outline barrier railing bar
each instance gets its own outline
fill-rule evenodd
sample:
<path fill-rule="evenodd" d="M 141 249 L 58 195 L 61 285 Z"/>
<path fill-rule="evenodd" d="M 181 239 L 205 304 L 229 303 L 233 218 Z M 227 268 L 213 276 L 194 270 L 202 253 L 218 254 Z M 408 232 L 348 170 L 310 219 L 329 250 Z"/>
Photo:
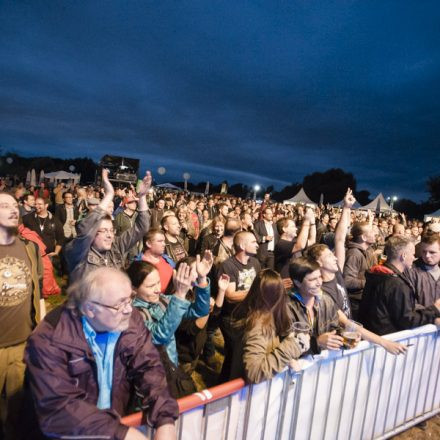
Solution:
<path fill-rule="evenodd" d="M 330 405 L 330 401 L 332 396 L 333 384 L 336 362 L 332 362 L 332 370 L 330 384 L 330 389 L 328 395 L 326 406 L 325 415 L 325 422 L 324 427 L 323 434 L 322 438 L 325 439 L 327 430 L 328 416 L 329 409 Z"/>
<path fill-rule="evenodd" d="M 397 361 L 397 357 L 395 354 L 393 361 L 392 371 L 391 376 L 391 381 L 388 396 L 387 405 L 386 405 L 384 421 L 382 431 L 385 432 L 387 420 L 388 413 L 392 394 L 392 390 L 394 381 L 395 372 Z M 395 427 L 393 424 L 393 428 Z"/>
<path fill-rule="evenodd" d="M 411 377 L 408 388 L 409 392 L 409 394 L 412 388 L 414 373 L 414 369 L 415 371 L 414 364 L 413 367 L 411 370 Z M 410 400 L 408 397 L 405 410 L 404 421 L 405 423 L 407 420 L 407 414 Z M 415 354 L 414 359 L 417 359 L 419 348 L 419 341 L 417 337 L 416 351 Z"/>
<path fill-rule="evenodd" d="M 378 359 L 378 350 L 382 349 L 377 346 L 369 346 L 357 353 L 357 365 L 352 364 L 351 355 L 346 359 L 344 369 L 340 369 L 340 357 L 330 358 L 318 360 L 312 370 L 303 370 L 295 376 L 299 379 L 294 384 L 291 371 L 285 371 L 285 376 L 277 378 L 277 393 L 275 403 L 279 409 L 278 413 L 271 411 L 271 426 L 277 427 L 269 433 L 280 439 L 289 428 L 289 440 L 297 431 L 302 397 L 306 396 L 306 389 L 302 392 L 305 379 L 310 380 L 314 398 L 305 416 L 310 422 L 300 427 L 306 438 L 310 440 L 318 435 L 323 439 L 328 438 L 331 432 L 336 427 L 336 439 L 340 434 L 345 402 L 353 396 L 353 404 L 345 410 L 352 415 L 348 433 L 351 440 L 354 428 L 354 418 L 356 414 L 362 417 L 362 422 L 360 434 L 361 439 L 372 438 L 376 440 L 389 438 L 440 412 L 438 403 L 440 379 L 440 375 L 435 373 L 439 357 L 439 329 L 433 331 L 423 330 L 406 338 L 408 342 L 415 342 L 414 353 L 408 352 L 401 361 L 399 356 L 389 359 L 389 354 L 385 352 L 382 364 Z M 202 419 L 200 423 L 200 412 L 182 415 L 176 425 L 179 440 L 183 438 L 190 422 L 199 420 L 200 434 L 206 440 L 211 414 L 212 403 L 227 396 L 221 411 L 221 425 L 216 423 L 216 436 L 225 439 L 236 440 L 240 431 L 244 440 L 250 435 L 256 415 L 252 408 L 260 403 L 253 395 L 253 386 L 246 387 L 242 378 L 178 399 L 179 412 L 185 413 L 202 405 Z M 260 388 L 265 399 L 263 418 L 254 434 L 262 440 L 266 438 L 265 432 L 269 425 L 268 419 L 273 387 L 273 378 L 265 384 L 266 388 Z M 229 433 L 233 416 L 231 405 L 235 405 L 234 394 L 243 389 L 239 403 L 240 413 L 238 431 Z M 335 390 L 341 390 L 336 407 L 332 406 L 332 412 L 337 418 L 337 424 L 330 427 L 329 417 L 331 397 Z M 123 418 L 121 422 L 129 426 L 140 426 L 142 418 L 141 412 Z M 362 368 L 369 349 L 375 350 L 367 356 L 372 364 L 367 373 Z M 398 384 L 397 402 L 395 415 L 392 408 L 395 396 L 394 383 Z M 318 402 L 317 394 L 321 387 L 326 389 L 320 394 L 326 394 L 327 400 Z M 357 402 L 360 390 L 364 388 L 367 380 L 366 397 Z M 407 391 L 409 396 L 404 407 L 398 404 Z M 323 415 L 318 425 L 312 421 L 318 413 Z M 390 383 L 387 394 L 382 389 L 388 380 Z M 388 423 L 391 429 L 386 433 L 387 421 L 391 422 L 394 414 L 394 423 Z M 398 365 L 401 376 L 399 380 L 395 377 Z M 148 435 L 154 435 L 154 430 L 147 427 Z M 293 409 L 285 414 L 288 404 Z M 292 386 L 296 386 L 293 394 L 289 391 Z M 421 388 L 426 381 L 425 388 L 423 392 Z M 369 409 L 375 402 L 377 407 Z M 430 393 L 433 393 L 430 407 Z M 432 356 L 427 352 L 432 349 Z M 377 390 L 376 398 L 372 397 Z M 425 367 L 428 375 L 426 380 Z M 370 437 L 371 424 L 373 429 Z M 373 424 L 371 422 L 374 413 Z M 384 420 L 380 422 L 382 415 Z"/>
<path fill-rule="evenodd" d="M 211 404 L 207 403 L 209 404 L 204 405 L 202 419 L 202 427 L 203 437 L 201 438 L 205 439 L 206 437 L 207 428 L 209 413 L 209 405 Z"/>
<path fill-rule="evenodd" d="M 285 411 L 287 400 L 289 385 L 292 381 L 292 374 L 289 368 L 285 373 L 282 392 L 281 396 L 280 413 L 280 417 L 278 418 L 276 434 L 275 438 L 277 439 L 281 438 L 282 430 L 284 422 Z"/>
<path fill-rule="evenodd" d="M 404 361 L 402 372 L 402 374 L 400 384 L 397 401 L 398 403 L 400 402 L 402 389 L 403 387 L 403 383 L 405 375 L 406 370 L 407 360 L 409 355 L 408 351 L 404 356 L 405 356 Z M 393 425 L 395 428 L 397 424 L 397 419 L 399 411 L 399 404 L 398 405 L 397 403 L 395 417 Z M 409 342 L 409 339 L 406 340 Z"/>
<path fill-rule="evenodd" d="M 345 392 L 347 388 L 348 374 L 345 374 L 344 383 L 342 387 L 341 399 L 339 401 L 338 419 L 338 423 L 336 425 L 336 438 L 340 437 L 339 436 L 339 429 L 341 428 L 342 410 L 344 408 Z M 350 355 L 347 359 L 347 365 L 345 369 L 346 373 L 350 368 L 351 361 L 351 357 Z M 363 356 L 363 351 L 362 354 Z"/>
<path fill-rule="evenodd" d="M 437 342 L 436 334 L 434 333 L 432 334 L 434 345 L 434 350 L 432 350 L 432 354 L 429 371 L 428 378 L 430 379 L 432 374 L 432 370 L 435 356 L 436 350 L 435 350 Z M 426 410 L 426 408 L 428 397 L 430 386 L 429 388 L 430 380 L 428 383 L 427 390 L 424 401 L 423 410 L 424 414 Z"/>
<path fill-rule="evenodd" d="M 231 411 L 232 395 L 229 395 L 228 398 L 228 405 L 226 409 L 227 410 L 226 423 L 225 440 L 228 440 L 229 436 L 229 429 L 230 421 Z"/>
<path fill-rule="evenodd" d="M 177 430 L 178 434 L 178 440 L 180 440 L 182 439 L 183 431 L 182 427 L 183 423 L 183 417 L 179 417 L 178 422 Z"/>
<path fill-rule="evenodd" d="M 372 365 L 370 370 L 367 389 L 367 397 L 364 411 L 364 415 L 366 415 L 368 411 L 370 393 L 371 387 L 372 377 L 372 373 L 374 370 L 375 363 L 376 359 L 377 347 L 375 346 L 373 350 L 374 350 Z M 366 416 L 363 417 L 361 429 L 361 434 L 360 438 L 363 439 L 364 437 L 364 432 Z"/>
<path fill-rule="evenodd" d="M 249 419 L 250 409 L 252 398 L 252 394 L 253 384 L 250 384 L 248 390 L 244 419 L 244 425 L 242 439 L 246 440 L 247 436 L 248 427 Z"/>
<path fill-rule="evenodd" d="M 314 389 L 313 396 L 317 396 L 317 392 L 321 373 L 322 360 L 318 365 L 318 371 Z M 317 401 L 316 397 L 313 402 L 311 417 L 312 422 L 313 421 L 316 405 L 316 399 Z M 312 423 L 309 423 L 308 433 L 307 438 L 310 440 L 311 438 L 312 427 Z"/>
<path fill-rule="evenodd" d="M 435 400 L 438 383 L 440 374 L 437 374 L 436 381 L 434 388 L 433 397 L 431 407 L 433 409 L 435 404 Z M 440 337 L 439 338 L 440 331 L 437 330 L 436 335 L 436 350 L 439 343 Z"/>
<path fill-rule="evenodd" d="M 427 337 L 424 338 L 425 342 L 425 346 L 422 363 L 419 376 L 419 381 L 417 389 L 418 390 L 416 399 L 415 408 L 415 416 L 417 415 L 417 411 L 420 394 L 422 379 L 424 375 L 423 375 L 426 357 L 427 348 L 428 346 Z M 428 392 L 428 384 L 425 390 L 425 397 Z M 428 376 L 428 380 L 429 382 L 429 378 Z"/>
<path fill-rule="evenodd" d="M 293 414 L 289 428 L 289 439 L 293 439 L 293 431 L 294 427 L 296 427 L 298 417 L 299 409 L 299 405 L 302 387 L 303 379 L 304 372 L 303 371 L 297 376 L 299 376 L 296 385 L 293 402 L 294 405 L 292 413 Z"/>
<path fill-rule="evenodd" d="M 274 379 L 272 379 L 269 381 L 268 388 L 266 402 L 265 407 L 263 423 L 262 431 L 261 436 L 261 440 L 264 440 L 265 435 L 265 431 L 267 420 L 268 409 L 270 400 L 272 385 Z"/>
<path fill-rule="evenodd" d="M 377 418 L 380 401 L 381 392 L 380 392 L 382 388 L 384 377 L 385 367 L 387 360 L 387 354 L 385 353 L 384 359 L 381 372 L 381 376 L 380 380 L 379 389 L 377 397 L 377 401 L 376 406 L 374 419 L 373 426 L 372 435 L 371 439 L 373 440 L 376 427 Z"/>
<path fill-rule="evenodd" d="M 401 425 L 395 429 L 380 436 L 374 440 L 385 440 L 395 436 L 422 422 L 422 421 L 427 420 L 431 418 L 440 413 L 440 408 L 430 412 L 423 415 L 424 416 L 417 417 L 408 422 Z"/>

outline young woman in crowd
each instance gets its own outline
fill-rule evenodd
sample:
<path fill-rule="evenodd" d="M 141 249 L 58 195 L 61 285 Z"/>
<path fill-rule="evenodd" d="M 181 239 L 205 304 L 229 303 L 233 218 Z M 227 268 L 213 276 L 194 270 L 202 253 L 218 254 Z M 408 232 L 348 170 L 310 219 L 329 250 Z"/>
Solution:
<path fill-rule="evenodd" d="M 244 317 L 243 356 L 243 366 L 244 374 L 248 382 L 257 383 L 271 378 L 288 366 L 292 364 L 291 360 L 298 359 L 309 347 L 309 340 L 298 335 L 291 331 L 292 325 L 292 318 L 288 308 L 288 300 L 282 280 L 278 273 L 270 269 L 265 269 L 259 273 L 253 282 L 246 298 L 237 310 L 237 314 Z"/>

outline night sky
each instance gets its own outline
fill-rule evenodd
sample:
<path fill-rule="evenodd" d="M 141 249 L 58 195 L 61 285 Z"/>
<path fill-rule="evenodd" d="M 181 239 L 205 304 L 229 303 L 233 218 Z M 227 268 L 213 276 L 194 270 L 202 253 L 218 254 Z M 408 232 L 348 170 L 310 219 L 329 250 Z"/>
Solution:
<path fill-rule="evenodd" d="M 293 1 L 127 1 L 0 1 L 0 144 L 3 149 L 26 155 L 49 155 L 60 157 L 90 156 L 97 161 L 106 152 L 142 158 L 142 167 L 151 169 L 161 182 L 182 179 L 182 172 L 190 172 L 192 181 L 222 181 L 281 186 L 301 181 L 307 173 L 339 167 L 354 174 L 361 189 L 420 200 L 427 199 L 426 177 L 440 174 L 440 1 L 432 1 Z M 159 165 L 167 168 L 165 176 L 156 175 Z"/>

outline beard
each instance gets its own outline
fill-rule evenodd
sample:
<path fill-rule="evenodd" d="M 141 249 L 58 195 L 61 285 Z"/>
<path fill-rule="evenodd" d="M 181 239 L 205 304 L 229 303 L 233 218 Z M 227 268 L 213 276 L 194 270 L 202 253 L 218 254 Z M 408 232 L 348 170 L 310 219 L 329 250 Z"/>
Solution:
<path fill-rule="evenodd" d="M 8 236 L 15 237 L 18 235 L 18 226 L 8 226 L 10 227 L 5 227 L 4 229 L 6 232 Z"/>

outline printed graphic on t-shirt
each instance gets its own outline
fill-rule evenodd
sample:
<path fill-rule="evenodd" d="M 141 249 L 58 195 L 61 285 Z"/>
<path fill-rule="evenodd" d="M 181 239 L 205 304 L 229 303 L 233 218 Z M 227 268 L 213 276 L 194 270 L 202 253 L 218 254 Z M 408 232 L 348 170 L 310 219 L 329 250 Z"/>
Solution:
<path fill-rule="evenodd" d="M 253 268 L 240 270 L 238 276 L 237 290 L 247 290 L 250 288 L 253 281 L 256 276 L 256 272 L 255 268 L 251 267 Z"/>
<path fill-rule="evenodd" d="M 347 317 L 350 318 L 351 318 L 350 308 L 349 305 L 348 298 L 346 292 L 346 291 L 343 286 L 341 286 L 338 282 L 336 285 L 339 292 L 343 300 L 342 305 L 342 310 Z"/>
<path fill-rule="evenodd" d="M 31 274 L 29 269 L 24 260 L 9 256 L 0 259 L 0 307 L 7 307 L 19 305 L 24 302 L 28 294 L 31 283 Z"/>

